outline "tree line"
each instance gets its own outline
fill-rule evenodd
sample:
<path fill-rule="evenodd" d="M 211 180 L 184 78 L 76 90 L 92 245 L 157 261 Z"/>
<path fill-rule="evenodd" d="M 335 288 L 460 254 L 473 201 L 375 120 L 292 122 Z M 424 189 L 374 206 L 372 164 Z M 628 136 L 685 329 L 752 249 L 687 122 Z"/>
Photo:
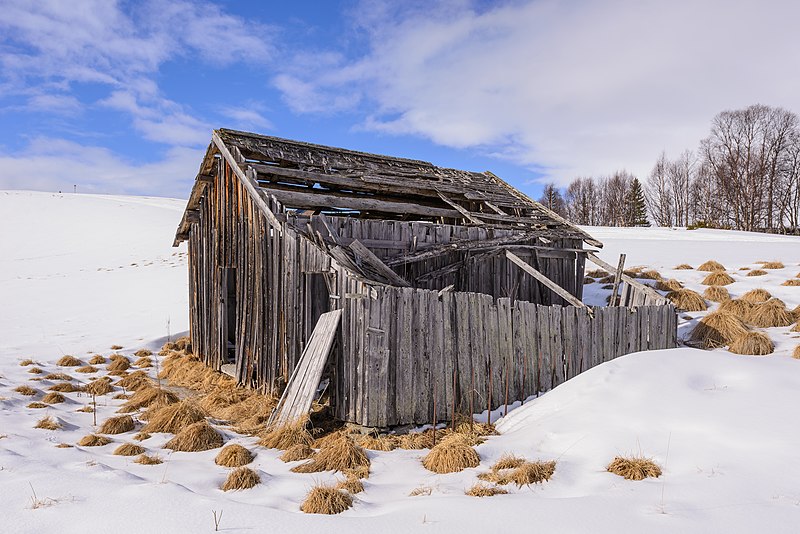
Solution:
<path fill-rule="evenodd" d="M 643 187 L 637 178 L 624 170 L 607 177 L 578 177 L 562 192 L 549 183 L 540 201 L 577 224 L 627 226 L 647 224 L 648 217 L 655 225 L 723 228 L 739 230 L 796 233 L 800 230 L 800 122 L 794 113 L 777 107 L 754 105 L 744 109 L 722 111 L 712 121 L 709 135 L 700 141 L 696 150 L 686 150 L 671 160 L 663 151 L 656 161 Z"/>

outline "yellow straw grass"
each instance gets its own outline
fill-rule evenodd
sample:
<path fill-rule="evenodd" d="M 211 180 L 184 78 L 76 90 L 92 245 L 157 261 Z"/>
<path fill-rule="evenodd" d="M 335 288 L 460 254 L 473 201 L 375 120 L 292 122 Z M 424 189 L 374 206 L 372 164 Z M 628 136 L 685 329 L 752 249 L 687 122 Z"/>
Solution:
<path fill-rule="evenodd" d="M 723 271 L 715 271 L 710 273 L 705 277 L 701 283 L 702 285 L 711 286 L 723 286 L 731 284 L 735 282 L 735 279 Z"/>
<path fill-rule="evenodd" d="M 685 264 L 680 264 L 673 268 L 676 270 L 692 270 L 693 268 L 691 265 L 687 264 L 683 263 Z"/>
<path fill-rule="evenodd" d="M 730 294 L 726 288 L 721 286 L 710 286 L 705 289 L 703 294 L 704 298 L 713 302 L 717 302 L 722 303 L 731 300 Z"/>
<path fill-rule="evenodd" d="M 185 452 L 196 452 L 214 449 L 222 446 L 224 442 L 223 437 L 205 421 L 201 421 L 188 426 L 178 433 L 175 437 L 165 444 L 164 448 Z"/>
<path fill-rule="evenodd" d="M 762 332 L 749 332 L 737 338 L 730 344 L 729 351 L 737 354 L 746 355 L 766 355 L 774 352 L 774 345 L 768 336 L 763 333 Z"/>
<path fill-rule="evenodd" d="M 480 462 L 480 458 L 478 454 L 469 444 L 465 437 L 459 434 L 453 434 L 445 438 L 435 446 L 431 450 L 422 460 L 423 466 L 430 471 L 437 473 L 449 473 L 461 471 L 467 468 L 477 467 Z"/>
<path fill-rule="evenodd" d="M 665 280 L 660 280 L 656 283 L 655 288 L 662 291 L 678 291 L 683 289 L 683 285 L 678 280 L 674 279 L 669 279 Z"/>
<path fill-rule="evenodd" d="M 80 446 L 92 447 L 97 446 L 103 446 L 108 444 L 113 441 L 109 438 L 94 434 L 90 434 L 83 437 L 77 444 Z"/>
<path fill-rule="evenodd" d="M 143 432 L 151 433 L 160 432 L 177 433 L 197 423 L 204 421 L 207 415 L 205 411 L 200 408 L 193 400 L 185 400 L 180 402 L 159 407 L 150 415 L 148 423 L 142 429 Z"/>
<path fill-rule="evenodd" d="M 91 382 L 84 387 L 84 391 L 92 395 L 101 396 L 113 391 L 114 389 L 111 385 L 109 377 L 101 377 Z"/>
<path fill-rule="evenodd" d="M 617 456 L 606 468 L 608 472 L 621 476 L 628 480 L 640 480 L 651 477 L 658 478 L 662 473 L 661 468 L 652 459 L 639 456 L 623 457 Z"/>
<path fill-rule="evenodd" d="M 748 272 L 747 275 L 749 277 L 763 276 L 767 274 L 768 274 L 765 270 L 759 269 L 753 269 Z"/>
<path fill-rule="evenodd" d="M 318 485 L 313 487 L 302 504 L 301 509 L 304 513 L 329 515 L 336 514 L 343 512 L 351 507 L 353 502 L 352 497 L 348 493 L 331 486 Z"/>
<path fill-rule="evenodd" d="M 231 472 L 224 483 L 220 488 L 224 491 L 238 491 L 252 488 L 261 483 L 260 475 L 255 471 L 246 467 L 239 467 Z"/>
<path fill-rule="evenodd" d="M 112 417 L 105 421 L 98 432 L 104 434 L 118 434 L 134 430 L 135 424 L 131 416 L 126 415 L 124 416 Z"/>
<path fill-rule="evenodd" d="M 315 454 L 315 451 L 309 445 L 301 444 L 297 444 L 286 450 L 279 458 L 284 462 L 289 462 L 305 460 L 312 458 Z"/>
<path fill-rule="evenodd" d="M 345 471 L 360 467 L 370 467 L 370 461 L 364 450 L 360 447 L 348 436 L 340 433 L 339 437 L 326 443 L 310 461 L 296 466 L 290 469 L 294 472 L 303 473 L 311 473 L 325 471 Z"/>
<path fill-rule="evenodd" d="M 227 467 L 239 467 L 244 466 L 250 463 L 254 460 L 253 454 L 246 448 L 238 444 L 229 444 L 222 449 L 215 458 L 215 464 Z"/>
<path fill-rule="evenodd" d="M 287 450 L 296 445 L 305 445 L 309 446 L 313 443 L 313 438 L 306 427 L 307 423 L 307 419 L 301 419 L 296 422 L 268 429 L 263 435 L 258 444 L 264 447 L 283 450 Z"/>
<path fill-rule="evenodd" d="M 729 344 L 738 337 L 748 332 L 748 329 L 744 322 L 738 316 L 722 311 L 719 311 L 710 313 L 701 319 L 691 334 L 691 340 L 699 342 L 705 349 L 721 347 Z"/>
<path fill-rule="evenodd" d="M 762 264 L 762 268 L 765 269 L 783 269 L 785 266 L 782 262 L 778 261 L 768 261 L 770 262 L 765 262 Z"/>
<path fill-rule="evenodd" d="M 62 425 L 55 419 L 49 416 L 46 416 L 38 421 L 34 428 L 40 429 L 53 430 L 57 430 L 62 428 Z"/>
<path fill-rule="evenodd" d="M 349 476 L 344 480 L 340 481 L 336 484 L 336 488 L 342 490 L 346 491 L 351 494 L 356 494 L 364 491 L 364 487 L 362 481 L 358 477 L 354 476 Z"/>
<path fill-rule="evenodd" d="M 705 311 L 707 308 L 707 304 L 701 295 L 694 291 L 689 289 L 681 289 L 676 291 L 671 291 L 665 296 L 678 308 L 687 311 Z"/>
<path fill-rule="evenodd" d="M 773 299 L 754 305 L 744 318 L 747 323 L 757 327 L 765 328 L 790 326 L 794 321 L 794 315 L 788 310 L 787 310 L 784 303 L 778 299 Z"/>
<path fill-rule="evenodd" d="M 789 279 L 785 281 L 781 284 L 783 286 L 796 287 L 800 286 L 800 279 L 796 278 L 792 278 L 794 279 Z"/>
<path fill-rule="evenodd" d="M 145 448 L 135 444 L 128 443 L 124 443 L 115 449 L 113 452 L 114 455 L 129 456 L 136 456 L 144 454 L 147 450 Z"/>
<path fill-rule="evenodd" d="M 65 399 L 64 395 L 56 391 L 51 391 L 42 398 L 42 402 L 49 404 L 53 404 L 64 403 Z"/>
<path fill-rule="evenodd" d="M 122 413 L 126 413 L 153 406 L 161 407 L 179 402 L 178 396 L 170 391 L 152 386 L 154 387 L 145 387 L 136 391 L 136 393 L 118 410 Z"/>
<path fill-rule="evenodd" d="M 152 455 L 142 454 L 134 460 L 134 462 L 143 465 L 157 465 L 163 462 L 161 458 L 156 455 Z"/>
<path fill-rule="evenodd" d="M 725 271 L 725 267 L 720 263 L 713 260 L 709 260 L 701 264 L 697 269 L 699 271 L 709 272 L 720 271 Z"/>
<path fill-rule="evenodd" d="M 742 300 L 748 302 L 752 304 L 756 304 L 761 302 L 765 302 L 771 298 L 772 296 L 767 290 L 760 288 L 748 291 L 739 298 Z"/>
<path fill-rule="evenodd" d="M 506 494 L 509 492 L 503 488 L 499 488 L 495 486 L 491 486 L 481 483 L 476 483 L 464 493 L 469 496 L 480 497 L 488 497 L 497 495 L 502 494 Z"/>
<path fill-rule="evenodd" d="M 65 355 L 58 360 L 57 359 L 56 365 L 60 366 L 73 367 L 77 367 L 83 365 L 83 362 L 71 355 Z"/>

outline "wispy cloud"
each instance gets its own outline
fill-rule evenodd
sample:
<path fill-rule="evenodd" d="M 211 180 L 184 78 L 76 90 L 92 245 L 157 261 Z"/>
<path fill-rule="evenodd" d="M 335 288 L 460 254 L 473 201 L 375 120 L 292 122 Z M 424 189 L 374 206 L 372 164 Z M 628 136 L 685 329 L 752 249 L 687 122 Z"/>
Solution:
<path fill-rule="evenodd" d="M 800 110 L 800 73 L 787 67 L 786 54 L 800 46 L 794 24 L 800 17 L 800 4 L 774 1 L 647 2 L 633 3 L 621 0 L 605 2 L 544 0 L 490 4 L 462 1 L 406 5 L 387 1 L 362 2 L 353 12 L 353 24 L 366 35 L 368 52 L 354 60 L 278 75 L 273 81 L 295 111 L 311 113 L 338 108 L 357 113 L 364 127 L 383 132 L 421 136 L 445 146 L 477 149 L 539 170 L 562 183 L 579 174 L 609 173 L 623 166 L 645 175 L 662 148 L 674 153 L 691 146 L 706 134 L 710 118 L 723 109 L 761 102 Z M 353 108 L 352 95 L 360 95 L 372 105 Z"/>
<path fill-rule="evenodd" d="M 265 106 L 258 102 L 249 101 L 244 107 L 228 106 L 223 106 L 218 110 L 221 115 L 232 121 L 231 127 L 242 130 L 246 130 L 250 129 L 262 132 L 273 128 L 272 124 L 263 114 L 265 110 Z"/>

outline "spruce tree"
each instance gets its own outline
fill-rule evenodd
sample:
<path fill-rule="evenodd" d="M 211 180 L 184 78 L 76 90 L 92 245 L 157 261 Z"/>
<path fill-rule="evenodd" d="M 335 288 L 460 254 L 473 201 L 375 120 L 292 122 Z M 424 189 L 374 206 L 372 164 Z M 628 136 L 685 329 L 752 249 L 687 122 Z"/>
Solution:
<path fill-rule="evenodd" d="M 638 179 L 634 177 L 630 185 L 626 198 L 626 220 L 627 226 L 650 226 L 647 216 L 646 202 L 642 186 Z"/>

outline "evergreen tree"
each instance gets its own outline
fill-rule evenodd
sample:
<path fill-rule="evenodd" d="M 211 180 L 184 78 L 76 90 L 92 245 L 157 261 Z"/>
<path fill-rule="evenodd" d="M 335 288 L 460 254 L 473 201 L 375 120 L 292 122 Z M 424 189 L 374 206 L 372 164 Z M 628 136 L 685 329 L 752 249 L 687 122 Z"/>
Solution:
<path fill-rule="evenodd" d="M 626 216 L 626 226 L 650 226 L 647 216 L 647 210 L 646 201 L 642 186 L 638 179 L 634 177 L 630 185 L 626 198 L 625 206 Z"/>

